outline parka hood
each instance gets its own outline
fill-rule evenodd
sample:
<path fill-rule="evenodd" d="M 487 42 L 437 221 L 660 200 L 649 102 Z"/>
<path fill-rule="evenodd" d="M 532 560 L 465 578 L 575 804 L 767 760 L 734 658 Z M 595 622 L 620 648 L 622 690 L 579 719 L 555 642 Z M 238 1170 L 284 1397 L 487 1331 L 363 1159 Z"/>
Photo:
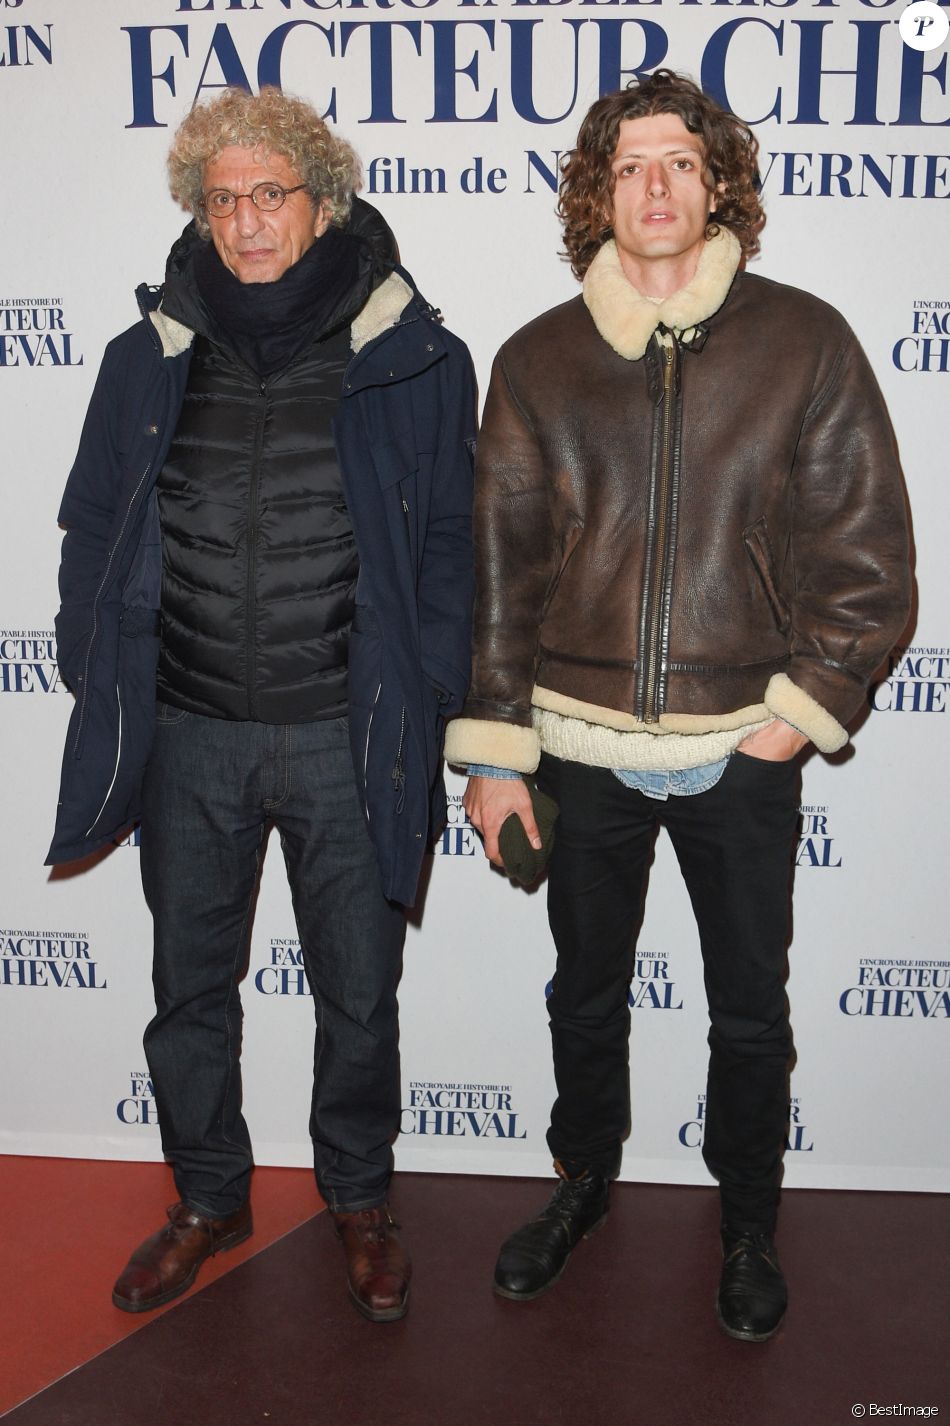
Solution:
<path fill-rule="evenodd" d="M 216 321 L 200 293 L 195 272 L 195 257 L 205 250 L 209 240 L 201 237 L 193 219 L 186 226 L 171 248 L 166 264 L 165 282 L 157 308 L 146 313 L 160 338 L 163 357 L 173 357 L 188 349 L 196 332 L 227 345 L 229 336 Z M 355 282 L 340 294 L 340 300 L 323 325 L 337 327 L 361 318 L 368 307 L 377 307 L 373 299 L 379 287 L 384 286 L 398 261 L 398 248 L 395 237 L 382 215 L 372 206 L 354 195 L 350 217 L 341 234 L 358 244 L 357 274 Z M 384 306 L 387 318 L 395 302 L 401 300 L 400 311 L 413 293 L 401 280 L 399 284 L 405 295 L 388 292 Z M 396 318 L 365 324 L 380 330 Z"/>

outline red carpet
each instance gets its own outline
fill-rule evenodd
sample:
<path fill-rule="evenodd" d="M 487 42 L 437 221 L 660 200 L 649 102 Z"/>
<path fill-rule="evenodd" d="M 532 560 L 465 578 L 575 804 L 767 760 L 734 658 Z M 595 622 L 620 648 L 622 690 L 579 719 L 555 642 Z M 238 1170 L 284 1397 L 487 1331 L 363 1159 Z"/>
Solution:
<path fill-rule="evenodd" d="M 402 1322 L 374 1326 L 348 1302 L 341 1251 L 325 1214 L 305 1219 L 316 1202 L 309 1173 L 259 1169 L 253 1192 L 259 1231 L 249 1244 L 204 1266 L 196 1289 L 160 1313 L 129 1318 L 110 1307 L 110 1287 L 131 1246 L 155 1227 L 172 1192 L 163 1168 L 45 1160 L 0 1160 L 7 1210 L 2 1311 L 3 1401 L 11 1403 L 51 1384 L 8 1412 L 8 1426 L 839 1426 L 854 1420 L 950 1418 L 946 1336 L 950 1281 L 945 1199 L 938 1195 L 797 1191 L 784 1194 L 779 1242 L 790 1289 L 789 1317 L 772 1340 L 759 1346 L 730 1340 L 717 1326 L 713 1308 L 719 1264 L 715 1189 L 618 1183 L 606 1225 L 574 1254 L 561 1282 L 535 1302 L 508 1303 L 491 1292 L 492 1265 L 501 1239 L 545 1203 L 550 1181 L 404 1173 L 394 1182 L 392 1203 L 415 1262 L 411 1311 Z"/>
<path fill-rule="evenodd" d="M 111 1305 L 111 1286 L 135 1245 L 164 1222 L 165 1208 L 177 1198 L 170 1169 L 167 1165 L 0 1156 L 0 1201 L 4 1206 L 5 1229 L 0 1238 L 0 1342 L 0 1414 L 176 1306 L 141 1315 L 123 1313 Z M 320 1211 L 323 1207 L 309 1169 L 256 1169 L 254 1179 L 255 1235 L 246 1243 L 207 1262 L 188 1296 L 211 1283 Z"/>

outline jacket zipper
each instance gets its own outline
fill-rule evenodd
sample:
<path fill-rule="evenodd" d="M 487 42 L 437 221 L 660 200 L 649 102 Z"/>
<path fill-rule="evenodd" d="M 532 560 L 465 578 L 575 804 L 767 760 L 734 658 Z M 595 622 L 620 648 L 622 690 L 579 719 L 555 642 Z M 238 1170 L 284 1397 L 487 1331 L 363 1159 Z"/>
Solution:
<path fill-rule="evenodd" d="M 397 814 L 402 812 L 405 800 L 405 774 L 402 754 L 403 750 L 406 721 L 406 713 L 405 706 L 402 706 L 401 713 L 399 741 L 391 775 L 396 803 L 395 810 Z"/>
<path fill-rule="evenodd" d="M 111 795 L 118 776 L 122 750 L 122 731 L 123 717 L 120 691 L 117 683 L 116 688 L 116 694 L 118 709 L 118 731 L 116 757 L 115 765 L 112 777 L 104 799 L 92 823 L 85 833 L 86 838 L 90 836 L 100 819 Z"/>
<path fill-rule="evenodd" d="M 411 527 L 410 508 L 404 496 L 401 501 L 407 538 L 407 552 L 410 568 L 413 569 L 413 545 Z M 414 572 L 414 580 L 416 580 L 416 576 Z"/>
<path fill-rule="evenodd" d="M 259 379 L 259 393 L 262 403 L 256 430 L 248 501 L 246 573 L 246 644 L 245 657 L 248 709 L 248 714 L 251 719 L 255 718 L 256 705 L 255 694 L 256 672 L 256 579 L 257 563 L 256 559 L 258 523 L 258 502 L 262 453 L 268 398 L 267 382 Z"/>
<path fill-rule="evenodd" d="M 402 812 L 405 796 L 405 775 L 402 755 L 405 735 L 406 714 L 404 705 L 401 714 L 399 743 L 391 774 L 396 800 L 396 813 Z M 420 314 L 398 322 L 375 337 L 355 354 L 345 369 L 343 376 L 344 395 L 351 387 L 350 373 L 369 350 L 396 329 L 421 320 Z M 370 739 L 375 713 L 382 687 L 381 681 L 377 686 L 366 734 L 364 750 L 363 777 L 364 812 L 368 823 L 370 819 L 368 791 L 368 762 Z M 402 497 L 401 502 L 406 525 L 407 539 L 411 557 L 411 541 L 410 510 L 407 501 Z"/>
<path fill-rule="evenodd" d="M 88 698 L 88 679 L 91 656 L 98 628 L 99 602 L 106 586 L 115 556 L 123 541 L 129 519 L 143 485 L 151 468 L 150 462 L 139 480 L 131 497 L 117 537 L 109 553 L 102 579 L 93 601 L 93 622 L 87 647 L 82 678 L 82 698 L 73 749 L 73 756 L 78 755 Z"/>
<path fill-rule="evenodd" d="M 663 347 L 663 398 L 664 406 L 661 433 L 661 455 L 659 480 L 656 495 L 656 524 L 652 568 L 649 573 L 650 587 L 650 612 L 647 645 L 643 655 L 646 663 L 641 706 L 638 713 L 643 722 L 658 722 L 659 714 L 657 689 L 662 653 L 662 625 L 664 577 L 668 560 L 668 544 L 670 537 L 670 496 L 672 473 L 672 450 L 673 400 L 676 351 L 676 339 L 671 334 L 671 345 Z"/>

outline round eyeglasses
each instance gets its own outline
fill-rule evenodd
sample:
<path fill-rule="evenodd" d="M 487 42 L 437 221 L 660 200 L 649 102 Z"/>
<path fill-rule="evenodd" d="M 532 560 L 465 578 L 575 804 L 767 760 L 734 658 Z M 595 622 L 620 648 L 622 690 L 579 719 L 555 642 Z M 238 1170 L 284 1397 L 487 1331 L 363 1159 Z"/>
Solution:
<path fill-rule="evenodd" d="M 258 210 L 271 213 L 281 208 L 288 196 L 307 187 L 304 182 L 291 188 L 285 188 L 273 182 L 262 182 L 253 186 L 248 194 L 236 194 L 226 189 L 213 189 L 203 196 L 202 206 L 209 217 L 226 218 L 234 213 L 241 198 L 249 198 Z"/>

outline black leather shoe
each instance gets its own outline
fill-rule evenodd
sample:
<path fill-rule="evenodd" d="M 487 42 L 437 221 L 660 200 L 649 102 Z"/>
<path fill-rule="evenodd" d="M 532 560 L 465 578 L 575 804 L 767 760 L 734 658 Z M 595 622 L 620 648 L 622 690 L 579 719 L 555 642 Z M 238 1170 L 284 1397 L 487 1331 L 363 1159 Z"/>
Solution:
<path fill-rule="evenodd" d="M 562 1177 L 550 1201 L 541 1214 L 518 1230 L 502 1245 L 495 1269 L 493 1286 L 496 1293 L 508 1299 L 529 1300 L 537 1297 L 559 1279 L 574 1248 L 581 1239 L 589 1236 L 605 1219 L 608 1209 L 609 1178 L 594 1169 L 589 1169 L 574 1179 Z"/>
<path fill-rule="evenodd" d="M 771 1234 L 765 1232 L 737 1231 L 724 1226 L 722 1230 L 723 1265 L 717 1300 L 717 1316 L 725 1332 L 737 1339 L 758 1342 L 767 1340 L 779 1327 L 787 1307 L 787 1288 L 778 1260 Z"/>

